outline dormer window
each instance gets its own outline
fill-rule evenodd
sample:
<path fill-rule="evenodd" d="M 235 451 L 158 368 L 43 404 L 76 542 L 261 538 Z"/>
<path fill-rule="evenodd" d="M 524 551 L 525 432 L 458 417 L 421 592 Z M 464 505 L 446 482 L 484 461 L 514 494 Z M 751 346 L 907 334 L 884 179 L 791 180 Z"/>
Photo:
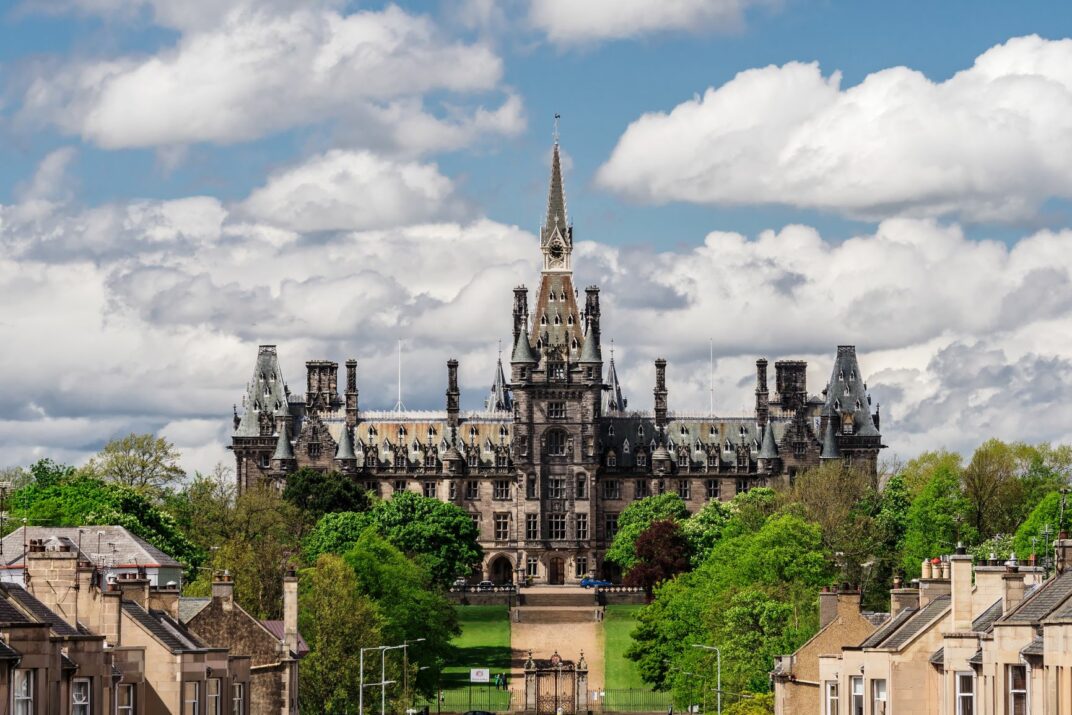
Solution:
<path fill-rule="evenodd" d="M 556 299 L 556 295 L 554 291 L 552 289 L 549 294 L 549 301 L 553 303 Z"/>
<path fill-rule="evenodd" d="M 642 452 L 638 452 L 636 456 L 636 465 L 639 467 L 645 467 L 647 464 L 647 457 L 646 453 Z"/>
<path fill-rule="evenodd" d="M 578 342 L 575 337 L 572 341 L 571 346 L 574 351 L 578 348 Z"/>
<path fill-rule="evenodd" d="M 844 373 L 843 371 L 839 371 L 839 374 L 838 379 L 843 382 L 845 378 Z"/>
<path fill-rule="evenodd" d="M 642 425 L 638 425 L 637 432 L 638 439 L 639 438 L 643 438 L 644 436 L 644 429 Z"/>
<path fill-rule="evenodd" d="M 574 325 L 574 319 L 572 315 L 572 314 L 568 316 L 567 320 L 567 324 L 570 326 Z"/>
<path fill-rule="evenodd" d="M 616 467 L 617 463 L 616 456 L 614 452 L 610 452 L 607 457 L 607 467 Z"/>
<path fill-rule="evenodd" d="M 623 454 L 629 454 L 630 452 L 630 444 L 628 440 L 629 439 L 626 439 L 623 444 L 622 450 L 623 449 Z"/>
<path fill-rule="evenodd" d="M 541 315 L 540 324 L 545 326 L 547 323 L 546 315 Z"/>
<path fill-rule="evenodd" d="M 400 427 L 398 431 L 398 434 L 400 443 L 403 441 L 406 435 L 406 431 L 404 427 Z"/>
<path fill-rule="evenodd" d="M 614 435 L 614 428 L 613 424 L 608 426 L 608 430 L 607 432 L 608 436 L 613 437 Z"/>
<path fill-rule="evenodd" d="M 560 316 L 556 315 L 554 318 L 554 325 L 560 325 L 561 321 Z"/>

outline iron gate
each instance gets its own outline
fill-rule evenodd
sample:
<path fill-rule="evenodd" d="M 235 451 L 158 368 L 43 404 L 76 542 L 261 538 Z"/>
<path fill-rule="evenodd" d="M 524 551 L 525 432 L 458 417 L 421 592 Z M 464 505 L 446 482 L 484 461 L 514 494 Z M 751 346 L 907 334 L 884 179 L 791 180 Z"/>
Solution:
<path fill-rule="evenodd" d="M 576 696 L 577 692 L 576 681 L 576 673 L 573 665 L 564 663 L 550 669 L 537 671 L 536 678 L 536 708 L 538 713 L 558 713 L 561 708 L 562 715 L 574 715 L 577 711 Z"/>

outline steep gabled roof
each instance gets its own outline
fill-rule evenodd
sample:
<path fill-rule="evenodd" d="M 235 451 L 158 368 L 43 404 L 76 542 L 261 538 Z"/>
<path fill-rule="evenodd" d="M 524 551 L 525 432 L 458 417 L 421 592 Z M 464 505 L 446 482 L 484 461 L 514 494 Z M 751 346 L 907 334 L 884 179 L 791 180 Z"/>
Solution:
<path fill-rule="evenodd" d="M 774 428 L 772 423 L 768 423 L 765 428 L 758 458 L 763 459 L 776 459 L 779 455 L 776 441 L 774 435 Z"/>
<path fill-rule="evenodd" d="M 274 637 L 281 642 L 284 640 L 285 630 L 284 620 L 259 620 L 260 624 Z M 298 651 L 295 655 L 300 658 L 309 653 L 310 649 L 302 635 L 298 632 Z"/>
<path fill-rule="evenodd" d="M 38 622 L 49 624 L 56 635 L 63 636 L 72 636 L 79 635 L 79 632 L 62 618 L 34 596 L 24 589 L 20 584 L 8 583 L 4 586 L 13 600 L 14 600 Z"/>
<path fill-rule="evenodd" d="M 500 352 L 495 372 L 495 375 L 488 396 L 485 400 L 485 409 L 489 411 L 507 411 L 512 409 L 512 397 L 505 376 Z"/>
<path fill-rule="evenodd" d="M 173 653 L 194 652 L 207 650 L 206 646 L 183 625 L 164 612 L 154 609 L 146 610 L 133 601 L 123 600 L 122 609 L 126 614 L 165 647 Z"/>
<path fill-rule="evenodd" d="M 3 538 L 2 547 L 5 565 L 23 564 L 25 549 L 24 544 L 36 539 L 47 540 L 54 538 L 64 540 L 79 551 L 83 558 L 94 564 L 109 567 L 123 566 L 164 567 L 182 568 L 183 564 L 120 525 L 88 525 L 80 527 L 52 527 L 34 526 L 20 527 Z"/>
<path fill-rule="evenodd" d="M 183 624 L 187 623 L 203 610 L 211 602 L 211 598 L 207 597 L 179 597 L 178 610 L 179 619 Z"/>
<path fill-rule="evenodd" d="M 870 399 L 868 395 L 865 382 L 859 368 L 855 347 L 850 345 L 840 345 L 837 349 L 837 353 L 830 380 L 826 389 L 826 399 L 822 411 L 824 416 L 835 417 L 840 421 L 842 413 L 852 413 L 853 434 L 860 436 L 875 437 L 881 436 L 870 413 Z"/>
<path fill-rule="evenodd" d="M 882 643 L 878 647 L 897 650 L 901 648 L 949 609 L 951 600 L 948 594 L 937 597 L 921 609 L 900 628 L 893 633 Z"/>
<path fill-rule="evenodd" d="M 611 357 L 608 370 L 607 382 L 610 389 L 604 393 L 603 400 L 603 411 L 604 415 L 614 413 L 623 413 L 626 409 L 627 402 L 623 395 L 616 369 L 613 353 L 613 346 L 612 344 Z"/>
<path fill-rule="evenodd" d="M 1067 571 L 1043 584 L 998 622 L 1002 623 L 1019 624 L 1035 624 L 1048 616 L 1059 608 L 1072 597 L 1072 571 Z"/>
<path fill-rule="evenodd" d="M 289 429 L 285 424 L 284 427 L 279 433 L 273 459 L 294 459 L 294 454 L 289 435 Z"/>
<path fill-rule="evenodd" d="M 260 432 L 260 414 L 266 412 L 273 416 L 287 415 L 289 408 L 287 391 L 279 363 L 275 345 L 260 345 L 252 377 L 247 385 L 247 392 L 243 400 L 244 411 L 235 434 L 239 436 L 258 436 Z"/>
<path fill-rule="evenodd" d="M 347 459 L 356 459 L 353 443 L 348 426 L 344 425 L 340 432 L 335 458 L 340 460 Z"/>

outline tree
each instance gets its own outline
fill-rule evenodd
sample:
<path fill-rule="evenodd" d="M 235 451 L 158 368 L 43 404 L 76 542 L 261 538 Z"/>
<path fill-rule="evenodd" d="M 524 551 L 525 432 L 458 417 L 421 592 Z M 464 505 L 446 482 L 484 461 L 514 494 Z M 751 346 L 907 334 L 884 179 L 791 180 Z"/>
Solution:
<path fill-rule="evenodd" d="M 353 545 L 368 526 L 374 526 L 379 534 L 426 569 L 434 586 L 446 588 L 459 576 L 470 572 L 473 566 L 481 561 L 484 553 L 477 540 L 478 531 L 468 513 L 452 504 L 410 492 L 405 492 L 385 501 L 376 501 L 368 511 L 360 514 L 345 512 L 324 515 L 305 542 L 304 553 L 308 560 L 326 552 L 344 553 Z"/>
<path fill-rule="evenodd" d="M 713 631 L 713 640 L 721 644 L 723 660 L 723 688 L 733 691 L 764 692 L 769 691 L 769 674 L 776 656 L 795 651 L 814 632 L 817 622 L 798 618 L 793 605 L 757 589 L 745 589 L 732 597 L 724 611 L 720 613 Z"/>
<path fill-rule="evenodd" d="M 308 514 L 312 523 L 326 513 L 341 512 L 362 512 L 369 508 L 369 498 L 365 489 L 361 488 L 355 480 L 336 471 L 325 472 L 307 467 L 303 467 L 288 475 L 283 493 L 283 497 Z"/>
<path fill-rule="evenodd" d="M 689 569 L 689 544 L 679 525 L 671 519 L 653 521 L 637 538 L 635 544 L 636 561 L 625 577 L 625 586 L 642 587 L 650 596 L 655 586 Z"/>
<path fill-rule="evenodd" d="M 339 557 L 326 554 L 319 557 L 314 567 L 301 572 L 300 628 L 311 650 L 300 662 L 301 706 L 304 711 L 338 715 L 356 713 L 360 687 L 359 648 L 380 645 L 383 641 L 381 636 L 382 618 L 372 601 L 360 592 L 354 570 Z"/>
<path fill-rule="evenodd" d="M 180 455 L 171 442 L 151 434 L 132 434 L 110 441 L 102 449 L 86 466 L 87 470 L 101 479 L 144 491 L 148 490 L 159 491 L 174 485 L 186 477 L 178 462 Z"/>
<path fill-rule="evenodd" d="M 203 525 L 206 530 L 202 537 L 207 548 L 213 551 L 208 565 L 187 589 L 188 595 L 205 595 L 210 592 L 212 571 L 228 570 L 234 576 L 236 601 L 256 618 L 280 618 L 282 599 L 282 580 L 285 574 L 298 560 L 304 523 L 300 511 L 281 497 L 275 489 L 267 485 L 258 485 L 246 489 L 232 504 L 216 504 L 210 496 L 203 498 L 211 507 L 215 523 Z"/>
<path fill-rule="evenodd" d="M 1052 540 L 1056 538 L 1061 531 L 1067 531 L 1072 525 L 1072 514 L 1069 514 L 1068 508 L 1062 509 L 1063 495 L 1055 490 L 1042 499 L 1018 528 L 1013 538 L 1013 545 L 1018 558 L 1025 559 L 1035 552 L 1040 557 L 1049 555 L 1052 548 Z M 1049 544 L 1043 538 L 1043 530 L 1049 526 Z M 1003 559 L 1009 554 L 999 554 Z"/>
<path fill-rule="evenodd" d="M 904 464 L 900 472 L 910 497 L 915 499 L 937 472 L 950 473 L 959 476 L 963 468 L 961 455 L 944 450 L 925 452 Z"/>
<path fill-rule="evenodd" d="M 962 479 L 964 496 L 968 504 L 968 515 L 975 530 L 980 536 L 986 538 L 1003 531 L 1016 516 L 1007 508 L 1022 499 L 1022 486 L 1017 479 L 1017 460 L 1010 446 L 992 438 L 976 449 L 971 461 L 963 472 Z"/>
<path fill-rule="evenodd" d="M 23 520 L 32 525 L 75 527 L 93 525 L 121 525 L 192 569 L 204 560 L 204 552 L 184 535 L 173 517 L 153 503 L 143 494 L 128 487 L 84 476 L 65 468 L 54 470 L 49 466 L 50 474 L 39 482 L 35 481 L 16 491 L 11 498 L 9 524 L 16 525 Z"/>
<path fill-rule="evenodd" d="M 977 534 L 971 521 L 971 506 L 961 491 L 960 475 L 946 464 L 937 468 L 930 480 L 913 500 L 907 514 L 902 559 L 902 568 L 909 579 L 919 577 L 922 559 L 951 552 L 959 539 L 969 544 L 977 541 Z"/>
<path fill-rule="evenodd" d="M 682 531 L 688 541 L 693 566 L 699 565 L 706 559 L 710 551 L 723 535 L 723 531 L 732 514 L 730 507 L 724 502 L 717 500 L 710 500 L 704 507 L 681 523 Z"/>
<path fill-rule="evenodd" d="M 632 568 L 636 564 L 635 542 L 638 536 L 649 527 L 651 523 L 657 520 L 685 520 L 688 516 L 687 507 L 683 499 L 674 492 L 666 492 L 662 494 L 647 497 L 633 502 L 622 511 L 618 518 L 618 529 L 611 546 L 604 557 L 624 570 Z"/>
<path fill-rule="evenodd" d="M 431 696 L 438 679 L 440 664 L 448 660 L 453 651 L 452 638 L 460 634 L 456 611 L 452 605 L 433 585 L 426 571 L 369 527 L 343 558 L 357 576 L 359 592 L 376 603 L 382 617 L 381 634 L 388 643 L 401 643 L 421 638 L 425 640 L 409 649 L 408 657 L 416 675 L 411 680 L 413 690 Z"/>
<path fill-rule="evenodd" d="M 749 698 L 740 700 L 727 706 L 723 710 L 723 715 L 774 715 L 774 693 L 761 693 Z"/>

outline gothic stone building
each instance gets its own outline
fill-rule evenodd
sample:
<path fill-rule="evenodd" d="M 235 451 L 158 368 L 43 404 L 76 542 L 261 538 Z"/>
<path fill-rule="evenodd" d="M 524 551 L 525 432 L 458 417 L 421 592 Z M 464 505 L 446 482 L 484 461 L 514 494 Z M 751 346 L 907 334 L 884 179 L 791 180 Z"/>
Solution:
<path fill-rule="evenodd" d="M 512 345 L 509 382 L 500 361 L 484 411 L 462 412 L 455 359 L 447 361 L 446 409 L 442 412 L 365 411 L 359 408 L 356 360 L 345 362 L 345 388 L 339 395 L 337 362 L 318 360 L 307 362 L 306 394 L 291 394 L 281 374 L 275 346 L 261 345 L 241 414 L 235 413 L 233 443 L 239 489 L 264 480 L 280 484 L 299 466 L 336 471 L 384 498 L 408 490 L 453 502 L 473 516 L 486 556 L 479 575 L 501 583 L 529 577 L 536 583 L 575 582 L 586 575 L 619 576 L 602 556 L 616 533 L 618 514 L 634 500 L 669 490 L 679 493 L 694 512 L 710 499 L 726 500 L 756 485 L 766 485 L 833 458 L 862 464 L 873 471 L 881 445 L 878 412 L 873 413 L 853 346 L 838 346 L 830 382 L 821 397 L 807 393 L 805 361 L 776 361 L 774 393 L 769 388 L 767 360 L 757 359 L 754 415 L 743 417 L 675 413 L 669 409 L 665 360 L 655 360 L 654 411 L 628 410 L 612 359 L 604 364 L 601 340 L 601 311 L 598 287 L 574 288 L 572 270 L 573 229 L 567 218 L 558 144 L 554 143 L 547 215 L 541 230 L 542 273 L 532 309 L 524 286 L 514 289 Z"/>

